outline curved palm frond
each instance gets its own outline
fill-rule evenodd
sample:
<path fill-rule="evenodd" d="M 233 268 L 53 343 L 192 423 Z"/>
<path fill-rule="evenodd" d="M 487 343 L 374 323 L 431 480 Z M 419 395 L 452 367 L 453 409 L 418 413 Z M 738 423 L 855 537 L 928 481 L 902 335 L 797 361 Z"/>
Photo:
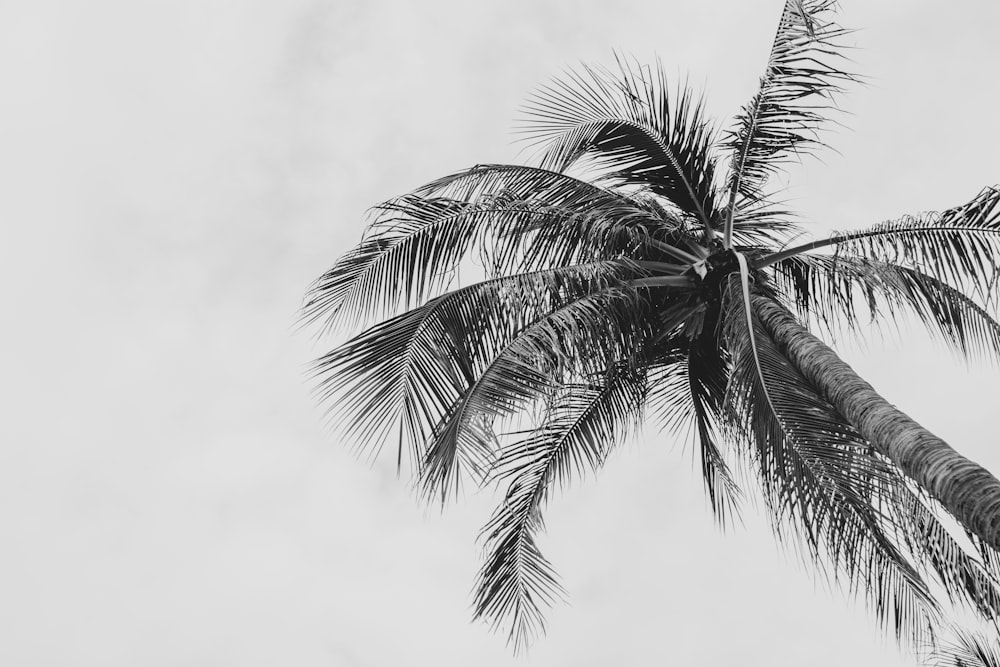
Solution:
<path fill-rule="evenodd" d="M 912 313 L 923 323 L 927 331 L 966 358 L 975 359 L 980 357 L 1000 359 L 1000 325 L 982 305 L 942 280 L 908 267 L 845 252 L 836 256 L 801 254 L 781 260 L 770 267 L 779 286 L 792 297 L 800 313 L 813 318 L 831 332 L 843 326 L 857 335 L 866 333 L 866 324 L 876 320 L 885 310 L 891 319 L 903 312 Z M 867 311 L 867 321 L 863 321 L 858 311 L 859 305 Z"/>
<path fill-rule="evenodd" d="M 432 438 L 428 442 L 421 470 L 421 483 L 428 496 L 438 494 L 444 502 L 449 490 L 457 488 L 462 460 L 473 465 L 469 470 L 481 478 L 488 470 L 494 443 L 492 424 L 498 419 L 510 418 L 526 409 L 532 401 L 543 400 L 561 387 L 619 364 L 641 365 L 641 356 L 652 331 L 648 318 L 643 315 L 641 290 L 620 286 L 610 286 L 586 294 L 542 315 L 516 332 L 483 369 L 471 371 L 467 385 L 435 427 Z"/>
<path fill-rule="evenodd" d="M 657 242 L 652 231 L 664 222 L 651 211 L 635 205 L 610 206 L 581 211 L 562 207 L 558 208 L 529 202 L 512 204 L 534 212 L 533 218 L 523 218 L 526 224 L 498 230 L 492 247 L 484 248 L 482 254 L 483 264 L 492 276 L 615 258 L 637 258 L 646 255 L 650 245 Z"/>
<path fill-rule="evenodd" d="M 709 350 L 704 338 L 692 343 L 686 362 L 688 385 L 699 439 L 703 479 L 713 511 L 723 525 L 729 516 L 739 517 L 739 500 L 741 493 L 719 447 L 717 434 L 722 418 L 729 375 L 726 357 Z"/>
<path fill-rule="evenodd" d="M 925 570 L 932 572 L 941 583 L 949 600 L 954 604 L 961 604 L 985 619 L 993 619 L 1000 614 L 1000 581 L 987 565 L 964 550 L 939 519 L 940 505 L 918 490 L 914 490 L 904 476 L 896 472 L 894 485 L 886 489 L 886 494 L 891 500 L 886 506 L 893 519 L 897 540 L 901 542 Z"/>
<path fill-rule="evenodd" d="M 847 252 L 914 268 L 959 288 L 974 290 L 987 304 L 991 299 L 1000 274 L 995 258 L 1000 251 L 1000 186 L 995 185 L 985 188 L 969 202 L 943 211 L 905 216 L 864 229 L 841 233 L 764 256 L 754 262 L 757 268 L 763 268 L 788 258 L 816 249 L 828 247 L 837 252 Z"/>
<path fill-rule="evenodd" d="M 753 202 L 765 198 L 764 187 L 769 178 L 780 170 L 790 157 L 808 153 L 823 145 L 817 135 L 833 105 L 834 94 L 841 91 L 841 85 L 856 78 L 830 63 L 841 57 L 838 51 L 844 47 L 838 41 L 849 32 L 828 20 L 835 7 L 835 0 L 786 0 L 764 74 L 758 91 L 736 117 L 734 127 L 728 131 L 722 145 L 731 153 L 726 185 L 729 191 L 728 222 L 734 219 L 738 195 Z"/>
<path fill-rule="evenodd" d="M 566 484 L 573 474 L 582 475 L 588 469 L 595 470 L 603 464 L 611 447 L 622 439 L 640 423 L 646 390 L 645 375 L 623 366 L 616 366 L 584 383 L 564 385 L 553 398 L 542 424 L 526 438 L 505 448 L 497 463 L 497 478 L 511 480 L 504 500 L 482 532 L 489 554 L 479 574 L 475 597 L 475 615 L 496 625 L 509 620 L 508 640 L 520 651 L 544 630 L 542 605 L 549 605 L 564 593 L 551 566 L 538 549 L 535 536 L 543 527 L 541 512 L 553 486 Z"/>
<path fill-rule="evenodd" d="M 310 287 L 302 316 L 306 323 L 325 321 L 322 333 L 337 326 L 358 327 L 422 302 L 445 289 L 463 260 L 477 252 L 494 276 L 627 255 L 654 233 L 674 238 L 680 233 L 680 223 L 651 202 L 633 199 L 548 170 L 502 165 L 485 165 L 441 179 L 417 191 L 381 205 L 362 243 L 344 255 Z"/>
<path fill-rule="evenodd" d="M 652 368 L 649 381 L 648 412 L 658 419 L 663 429 L 678 435 L 692 432 L 698 445 L 703 482 L 713 514 L 723 527 L 732 519 L 739 519 L 742 493 L 720 447 L 719 430 L 728 377 L 728 362 L 711 347 L 716 338 L 713 332 L 692 340 L 683 339 L 677 342 L 674 354 Z"/>
<path fill-rule="evenodd" d="M 309 290 L 302 317 L 309 322 L 325 319 L 324 332 L 339 325 L 358 326 L 390 315 L 401 306 L 408 309 L 426 299 L 431 292 L 442 289 L 477 239 L 482 237 L 485 224 L 503 215 L 516 216 L 517 212 L 488 204 L 484 206 L 447 198 L 407 195 L 381 205 L 362 242 L 340 258 L 336 264 L 319 278 Z"/>
<path fill-rule="evenodd" d="M 564 79 L 540 90 L 528 104 L 526 110 L 528 117 L 521 128 L 531 141 L 548 144 L 542 156 L 543 167 L 562 172 L 587 156 L 599 170 L 595 181 L 616 185 L 626 184 L 645 188 L 666 200 L 710 229 L 716 224 L 717 215 L 713 189 L 714 161 L 711 155 L 712 131 L 701 106 L 686 87 L 671 100 L 663 66 L 658 64 L 655 73 L 618 57 L 619 73 L 585 67 L 580 71 L 569 71 Z"/>
<path fill-rule="evenodd" d="M 882 223 L 871 228 L 842 235 L 834 247 L 855 254 L 884 259 L 893 263 L 913 268 L 956 286 L 972 289 L 988 301 L 1000 278 L 996 257 L 1000 254 L 1000 186 L 983 189 L 971 202 L 937 213 L 929 213 L 917 216 L 905 216 L 898 220 Z"/>
<path fill-rule="evenodd" d="M 939 504 L 917 488 L 890 461 L 876 452 L 828 401 L 795 369 L 754 317 L 754 338 L 743 345 L 746 365 L 735 362 L 731 387 L 746 412 L 751 400 L 755 406 L 749 415 L 742 413 L 743 432 L 750 432 L 759 453 L 764 442 L 768 449 L 756 459 L 764 474 L 763 485 L 769 498 L 780 499 L 788 481 L 794 482 L 792 497 L 808 499 L 805 503 L 788 502 L 776 512 L 803 523 L 810 557 L 818 557 L 817 542 L 809 530 L 823 524 L 821 512 L 812 507 L 807 495 L 828 485 L 836 499 L 867 518 L 859 542 L 871 567 L 870 548 L 875 547 L 904 573 L 902 584 L 918 584 L 919 593 L 929 592 L 923 580 L 931 574 L 939 581 L 951 602 L 961 604 L 987 619 L 1000 615 L 1000 580 L 988 565 L 963 549 L 938 519 Z M 852 547 L 838 564 L 838 555 L 832 553 L 834 564 L 846 565 L 849 577 L 863 582 L 880 618 L 884 618 L 888 600 L 885 587 L 874 597 L 871 584 L 887 564 L 866 571 L 858 569 L 859 553 Z M 920 622 L 916 627 L 895 609 L 897 635 L 905 625 L 917 640 L 927 621 L 936 617 L 936 606 L 917 609 Z M 798 477 L 799 458 L 808 470 L 802 481 Z M 731 321 L 727 326 L 728 335 L 741 335 Z M 843 549 L 848 542 L 841 537 L 836 549 Z M 837 528 L 839 532 L 852 525 L 849 521 Z M 904 590 L 914 603 L 922 600 Z M 864 548 L 868 536 L 876 541 Z M 764 394 L 764 400 L 753 396 L 754 392 Z M 828 531 L 827 544 L 836 531 Z M 899 596 L 900 585 L 891 595 Z M 919 580 L 909 581 L 914 574 Z"/>
<path fill-rule="evenodd" d="M 662 205 L 656 198 L 640 193 L 625 194 L 542 168 L 505 165 L 482 165 L 441 179 L 417 190 L 424 195 L 447 195 L 463 201 L 488 201 L 492 205 L 536 211 L 536 217 L 524 219 L 525 225 L 501 225 L 483 246 L 483 263 L 495 273 L 522 271 L 618 256 L 645 255 L 657 256 L 665 244 L 687 254 L 695 251 L 695 240 L 684 219 Z M 744 232 L 751 238 L 769 238 L 762 225 L 749 222 Z"/>
<path fill-rule="evenodd" d="M 896 636 L 920 639 L 939 616 L 939 608 L 926 583 L 892 537 L 892 516 L 885 511 L 885 489 L 895 489 L 895 472 L 817 390 L 791 365 L 756 318 L 735 277 L 727 287 L 724 333 L 733 361 L 725 408 L 730 439 L 741 443 L 755 464 L 777 537 L 784 540 L 790 528 L 807 562 L 822 568 L 827 557 L 832 562 L 834 580 L 845 574 L 848 591 L 861 590 L 881 624 L 892 623 Z"/>
<path fill-rule="evenodd" d="M 769 201 L 743 198 L 736 201 L 733 218 L 730 222 L 732 243 L 744 252 L 753 248 L 767 249 L 785 245 L 793 238 L 801 234 L 801 225 L 795 221 L 795 214 Z"/>
<path fill-rule="evenodd" d="M 925 653 L 926 664 L 930 667 L 1000 667 L 1000 644 L 995 640 L 991 642 L 981 635 L 958 627 L 952 629 L 953 639 L 936 646 L 931 645 Z"/>
<path fill-rule="evenodd" d="M 481 164 L 432 181 L 414 191 L 414 195 L 422 197 L 443 197 L 468 202 L 475 202 L 486 196 L 494 200 L 535 200 L 550 205 L 576 209 L 585 212 L 595 207 L 637 205 L 638 201 L 630 195 L 583 180 L 567 174 L 536 166 L 501 164 Z"/>
<path fill-rule="evenodd" d="M 335 422 L 342 425 L 343 435 L 374 456 L 393 433 L 399 433 L 397 460 L 399 464 L 407 442 L 414 461 L 424 460 L 422 449 L 453 402 L 465 392 L 474 373 L 482 370 L 525 326 L 577 299 L 644 273 L 619 261 L 605 261 L 497 278 L 459 289 L 368 329 L 320 358 L 314 366 L 313 375 L 320 380 L 316 392 Z"/>

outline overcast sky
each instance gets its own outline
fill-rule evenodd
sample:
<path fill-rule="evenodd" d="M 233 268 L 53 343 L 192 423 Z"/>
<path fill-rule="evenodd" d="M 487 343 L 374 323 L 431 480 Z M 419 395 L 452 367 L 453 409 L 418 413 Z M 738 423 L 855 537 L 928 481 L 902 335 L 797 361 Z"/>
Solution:
<path fill-rule="evenodd" d="M 778 547 L 751 507 L 746 527 L 723 535 L 713 525 L 689 447 L 652 432 L 613 456 L 600 477 L 576 485 L 551 504 L 545 548 L 571 594 L 571 604 L 552 609 L 550 631 L 526 659 L 514 661 L 501 637 L 470 621 L 470 592 L 480 560 L 474 538 L 492 509 L 490 494 L 474 494 L 443 514 L 419 506 L 387 460 L 370 468 L 324 431 L 301 370 L 326 347 L 292 331 L 305 286 L 359 238 L 366 208 L 439 176 L 479 162 L 519 161 L 509 128 L 525 95 L 570 64 L 609 61 L 613 47 L 662 61 L 706 91 L 712 115 L 724 121 L 754 91 L 782 5 L 781 1 L 460 2 L 68 1 L 0 2 L 0 326 L 0 392 L 0 663 L 7 665 L 177 666 L 609 665 L 911 665 L 862 608 L 829 589 Z M 856 28 L 855 69 L 871 78 L 844 100 L 847 127 L 828 137 L 837 150 L 793 169 L 788 197 L 819 230 L 864 226 L 896 215 L 960 204 L 999 179 L 998 85 L 1000 5 L 986 0 L 926 1 L 844 0 L 841 23 Z M 899 339 L 838 349 L 891 400 L 974 459 L 1000 471 L 995 432 L 997 369 L 968 369 L 908 330 Z"/>

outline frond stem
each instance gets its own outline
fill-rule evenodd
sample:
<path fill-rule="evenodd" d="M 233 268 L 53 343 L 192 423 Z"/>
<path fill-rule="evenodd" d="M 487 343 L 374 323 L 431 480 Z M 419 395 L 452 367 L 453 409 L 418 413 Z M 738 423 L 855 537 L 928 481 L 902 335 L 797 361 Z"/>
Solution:
<path fill-rule="evenodd" d="M 677 247 L 651 238 L 647 240 L 650 245 L 670 256 L 683 261 L 687 264 L 692 265 L 697 263 L 704 258 L 690 253 Z M 707 257 L 707 253 L 704 255 Z"/>

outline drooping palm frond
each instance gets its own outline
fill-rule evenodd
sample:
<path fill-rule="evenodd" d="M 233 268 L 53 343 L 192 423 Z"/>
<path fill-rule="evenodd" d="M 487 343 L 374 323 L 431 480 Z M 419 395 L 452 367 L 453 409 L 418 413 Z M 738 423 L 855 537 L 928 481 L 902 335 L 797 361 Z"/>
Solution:
<path fill-rule="evenodd" d="M 1000 252 L 1000 186 L 995 185 L 985 188 L 969 202 L 943 211 L 906 216 L 859 230 L 834 234 L 828 237 L 766 255 L 756 261 L 755 266 L 763 268 L 790 257 L 821 248 L 882 260 L 921 271 L 964 291 L 969 289 L 989 304 L 1000 277 L 1000 270 L 995 259 Z"/>
<path fill-rule="evenodd" d="M 714 331 L 693 340 L 679 341 L 675 352 L 652 368 L 649 382 L 648 413 L 658 421 L 662 429 L 676 436 L 693 436 L 698 447 L 703 483 L 714 515 L 723 527 L 731 520 L 739 518 L 742 493 L 726 460 L 721 447 L 719 430 L 728 377 L 728 362 L 713 349 L 715 339 Z"/>
<path fill-rule="evenodd" d="M 758 91 L 736 116 L 735 125 L 728 133 L 723 143 L 731 155 L 727 177 L 729 222 L 734 218 L 738 195 L 754 202 L 765 197 L 764 187 L 769 178 L 780 170 L 790 157 L 808 153 L 822 145 L 818 133 L 833 105 L 833 97 L 845 82 L 853 80 L 853 76 L 835 66 L 842 46 L 839 41 L 848 32 L 829 19 L 835 6 L 834 0 L 786 0 L 764 74 Z"/>
<path fill-rule="evenodd" d="M 913 487 L 897 471 L 894 485 L 886 488 L 887 513 L 893 520 L 896 540 L 903 544 L 916 561 L 925 571 L 933 574 L 942 585 L 948 599 L 954 604 L 963 606 L 985 619 L 993 619 L 1000 615 L 1000 580 L 993 568 L 966 551 L 950 533 L 940 519 L 940 505 Z"/>
<path fill-rule="evenodd" d="M 383 215 L 370 227 L 371 235 L 346 255 L 313 285 L 304 315 L 308 320 L 326 319 L 328 327 L 347 324 L 359 326 L 417 305 L 443 290 L 449 283 L 461 261 L 498 229 L 507 228 L 511 230 L 537 225 L 537 218 L 560 217 L 558 210 L 491 201 L 469 203 L 450 199 L 409 196 L 382 206 Z"/>
<path fill-rule="evenodd" d="M 535 536 L 543 527 L 541 512 L 553 487 L 565 485 L 574 475 L 579 476 L 602 465 L 610 449 L 640 424 L 646 389 L 646 380 L 643 371 L 615 365 L 604 373 L 593 376 L 587 384 L 565 384 L 553 398 L 542 424 L 526 438 L 510 445 L 502 451 L 495 472 L 500 480 L 510 480 L 505 499 L 483 531 L 488 556 L 479 574 L 475 598 L 475 615 L 495 624 L 509 622 L 508 640 L 520 651 L 544 630 L 543 605 L 549 605 L 563 594 L 551 566 L 538 549 Z"/>
<path fill-rule="evenodd" d="M 910 621 L 894 607 L 896 633 L 907 627 L 916 639 L 936 615 L 936 606 L 921 606 L 929 577 L 935 578 L 953 604 L 959 604 L 988 619 L 1000 615 L 1000 578 L 987 557 L 981 560 L 960 546 L 938 517 L 942 507 L 908 480 L 888 459 L 877 453 L 795 368 L 754 318 L 754 338 L 733 350 L 733 355 L 743 354 L 747 363 L 734 362 L 730 393 L 742 401 L 743 411 L 732 414 L 740 431 L 751 434 L 749 445 L 756 445 L 756 462 L 762 473 L 762 485 L 775 514 L 800 524 L 809 557 L 814 561 L 819 555 L 818 544 L 825 539 L 832 564 L 845 567 L 849 585 L 862 584 L 880 619 L 885 620 L 889 600 L 903 594 L 904 608 L 917 610 Z M 831 521 L 823 535 L 811 531 L 824 528 L 824 511 L 836 517 L 844 508 L 820 511 L 814 508 L 815 499 L 808 496 L 826 488 L 832 492 L 834 500 L 865 519 L 860 526 L 849 520 Z M 886 561 L 868 571 L 857 562 L 873 563 L 872 549 L 902 573 L 895 585 L 889 587 L 879 574 L 886 571 Z M 727 335 L 746 335 L 739 330 L 740 319 L 727 320 Z M 841 553 L 829 551 L 831 539 Z"/>
<path fill-rule="evenodd" d="M 944 281 L 915 269 L 843 251 L 835 256 L 799 254 L 771 265 L 776 282 L 793 299 L 801 314 L 815 319 L 829 331 L 845 329 L 859 335 L 869 332 L 871 323 L 880 319 L 893 320 L 906 313 L 915 315 L 928 332 L 968 359 L 987 358 L 1000 359 L 1000 325 L 982 305 Z"/>
<path fill-rule="evenodd" d="M 728 434 L 754 462 L 777 536 L 784 539 L 790 529 L 796 545 L 804 548 L 805 561 L 821 567 L 829 559 L 832 579 L 844 578 L 848 590 L 861 590 L 880 622 L 893 627 L 897 637 L 921 638 L 938 619 L 939 608 L 924 580 L 893 539 L 891 514 L 887 514 L 885 489 L 895 489 L 895 472 L 824 397 L 792 366 L 757 319 L 737 278 L 732 277 L 727 288 L 724 333 L 733 361 L 726 406 Z"/>
<path fill-rule="evenodd" d="M 1000 278 L 1000 271 L 996 259 L 1000 254 L 1000 187 L 994 186 L 983 190 L 968 203 L 937 213 L 909 216 L 876 225 L 871 228 L 840 235 L 834 247 L 854 254 L 883 259 L 893 263 L 915 269 L 960 288 L 972 290 L 988 302 Z"/>
<path fill-rule="evenodd" d="M 342 426 L 343 434 L 363 451 L 375 454 L 392 434 L 398 434 L 397 462 L 401 462 L 403 450 L 408 448 L 415 462 L 424 461 L 424 446 L 456 400 L 462 396 L 474 379 L 526 326 L 578 299 L 643 273 L 623 262 L 609 261 L 553 269 L 493 279 L 456 290 L 361 333 L 319 359 L 314 368 L 320 400 L 327 405 L 334 422 Z"/>
<path fill-rule="evenodd" d="M 427 446 L 421 472 L 421 481 L 427 495 L 441 494 L 442 502 L 458 481 L 458 461 L 472 452 L 481 463 L 488 462 L 494 421 L 511 417 L 527 409 L 532 401 L 540 400 L 580 377 L 587 377 L 612 365 L 636 359 L 649 338 L 650 328 L 642 312 L 642 297 L 635 288 L 611 286 L 587 294 L 543 315 L 519 329 L 483 368 L 471 371 L 467 385 L 435 427 Z M 485 473 L 486 469 L 477 467 L 472 472 Z"/>
<path fill-rule="evenodd" d="M 706 337 L 692 343 L 686 362 L 688 384 L 699 441 L 703 480 L 714 513 L 724 525 L 729 516 L 739 517 L 739 499 L 742 494 L 735 481 L 719 445 L 719 430 L 729 376 L 726 355 L 713 354 L 706 343 Z"/>
<path fill-rule="evenodd" d="M 433 182 L 413 193 L 380 205 L 363 242 L 347 253 L 311 286 L 302 314 L 305 322 L 325 321 L 324 331 L 337 327 L 356 328 L 417 305 L 442 292 L 449 284 L 463 259 L 476 255 L 496 276 L 631 254 L 653 234 L 665 239 L 680 234 L 679 222 L 650 202 L 634 199 L 561 174 L 535 168 L 504 165 L 483 165 Z"/>
<path fill-rule="evenodd" d="M 482 165 L 430 183 L 420 190 L 422 196 L 447 196 L 470 202 L 484 201 L 507 212 L 530 211 L 534 216 L 517 219 L 519 224 L 507 224 L 504 216 L 494 226 L 488 242 L 482 243 L 484 264 L 496 273 L 522 271 L 619 256 L 644 256 L 653 260 L 666 246 L 687 255 L 696 251 L 700 231 L 692 230 L 686 220 L 646 193 L 627 194 L 581 181 L 571 176 L 536 167 L 518 167 L 507 165 Z M 742 232 L 747 238 L 761 241 L 771 238 L 777 227 L 767 228 L 754 216 L 749 215 Z"/>
<path fill-rule="evenodd" d="M 525 217 L 523 225 L 497 229 L 492 246 L 483 248 L 482 261 L 490 275 L 499 275 L 615 258 L 638 258 L 646 254 L 642 251 L 655 241 L 655 230 L 664 225 L 664 220 L 640 204 L 614 205 L 586 210 L 578 210 L 518 202 L 509 204 L 532 212 L 532 218 Z"/>
<path fill-rule="evenodd" d="M 381 205 L 364 240 L 345 255 L 315 282 L 307 296 L 308 300 L 304 308 L 304 318 L 310 321 L 324 319 L 327 329 L 342 325 L 360 326 L 391 315 L 399 309 L 409 309 L 445 286 L 462 259 L 482 236 L 484 225 L 508 212 L 501 207 L 477 205 L 448 198 L 407 195 Z"/>
<path fill-rule="evenodd" d="M 618 73 L 585 67 L 578 71 L 569 71 L 565 78 L 539 91 L 527 105 L 527 118 L 522 129 L 530 140 L 548 144 L 541 158 L 543 167 L 562 172 L 583 158 L 590 157 L 599 169 L 598 180 L 613 185 L 634 185 L 646 188 L 710 228 L 717 223 L 717 208 L 714 197 L 714 162 L 711 155 L 712 129 L 705 119 L 701 103 L 697 102 L 689 89 L 683 89 L 672 99 L 662 64 L 654 71 L 630 63 L 620 56 Z"/>

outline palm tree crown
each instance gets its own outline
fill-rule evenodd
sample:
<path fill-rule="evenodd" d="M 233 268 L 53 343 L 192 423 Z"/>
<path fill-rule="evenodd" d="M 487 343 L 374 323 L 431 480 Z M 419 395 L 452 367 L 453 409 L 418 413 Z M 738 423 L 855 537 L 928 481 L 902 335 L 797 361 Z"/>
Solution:
<path fill-rule="evenodd" d="M 544 505 L 553 488 L 603 463 L 612 447 L 649 417 L 677 433 L 694 433 L 709 502 L 722 523 L 738 512 L 740 495 L 731 466 L 741 464 L 757 478 L 778 536 L 801 546 L 804 556 L 867 598 L 876 615 L 900 636 L 919 637 L 937 623 L 940 593 L 990 618 L 1000 610 L 995 550 L 1000 547 L 1000 482 L 884 401 L 807 328 L 862 330 L 869 319 L 912 313 L 933 333 L 964 354 L 1000 353 L 1000 326 L 986 309 L 997 277 L 993 258 L 1000 244 L 1000 188 L 986 189 L 966 204 L 790 247 L 800 231 L 793 215 L 777 204 L 770 179 L 789 162 L 822 146 L 818 133 L 841 87 L 855 78 L 838 68 L 845 31 L 831 20 L 833 0 L 787 0 L 759 90 L 725 132 L 717 132 L 688 88 L 671 89 L 660 66 L 645 67 L 619 56 L 615 70 L 585 67 L 542 89 L 529 101 L 522 132 L 540 150 L 537 166 L 483 164 L 438 180 L 379 206 L 364 238 L 313 284 L 303 313 L 306 321 L 361 331 L 317 361 L 320 396 L 347 437 L 372 454 L 392 440 L 398 465 L 411 461 L 422 493 L 446 501 L 463 482 L 504 484 L 505 496 L 483 532 L 486 553 L 475 595 L 475 615 L 509 627 L 509 636 L 520 648 L 542 629 L 542 610 L 563 592 L 537 545 Z M 964 548 L 940 520 L 942 506 L 969 531 L 971 548 Z"/>

